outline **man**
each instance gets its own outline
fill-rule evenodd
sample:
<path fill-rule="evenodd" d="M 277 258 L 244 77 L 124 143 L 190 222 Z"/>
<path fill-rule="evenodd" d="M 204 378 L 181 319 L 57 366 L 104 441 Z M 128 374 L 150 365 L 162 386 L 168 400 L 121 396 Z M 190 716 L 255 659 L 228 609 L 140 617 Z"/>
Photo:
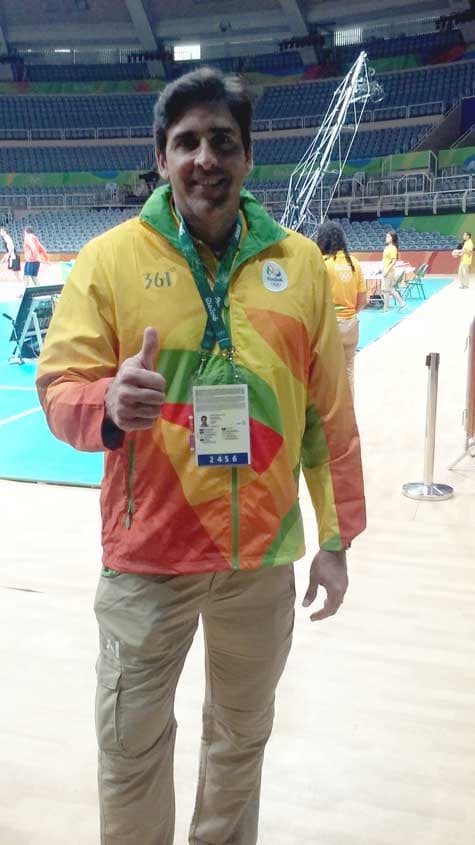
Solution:
<path fill-rule="evenodd" d="M 41 261 L 48 261 L 48 255 L 45 249 L 31 227 L 27 226 L 24 231 L 24 256 L 25 260 L 24 271 L 24 276 L 26 280 L 26 287 L 30 282 L 33 286 L 37 285 L 37 279 Z"/>
<path fill-rule="evenodd" d="M 5 227 L 0 227 L 0 235 L 5 243 L 6 253 L 2 260 L 7 262 L 7 266 L 14 274 L 17 281 L 20 281 L 20 257 L 17 252 L 12 238 Z"/>
<path fill-rule="evenodd" d="M 455 257 L 460 257 L 459 269 L 458 271 L 459 287 L 466 290 L 469 286 L 469 277 L 473 254 L 473 242 L 470 232 L 463 232 L 463 240 L 461 248 L 454 250 L 452 254 Z"/>
<path fill-rule="evenodd" d="M 100 633 L 96 719 L 99 748 L 99 779 L 102 845 L 172 845 L 174 824 L 173 751 L 176 725 L 173 710 L 175 687 L 201 615 L 206 646 L 206 681 L 200 773 L 189 843 L 252 845 L 257 842 L 259 795 L 264 748 L 272 727 L 275 690 L 291 645 L 295 595 L 292 562 L 304 554 L 303 530 L 298 501 L 299 470 L 302 465 L 318 516 L 320 549 L 312 564 L 304 606 L 312 604 L 321 585 L 326 591 L 325 605 L 310 618 L 320 620 L 337 612 L 347 588 L 345 549 L 365 525 L 359 441 L 330 290 L 320 252 L 311 241 L 281 228 L 241 186 L 252 166 L 250 97 L 241 82 L 206 68 L 186 75 L 165 88 L 156 104 L 154 130 L 159 172 L 170 184 L 156 190 L 139 216 L 92 241 L 82 250 L 66 284 L 40 360 L 38 390 L 53 433 L 81 450 L 106 450 L 102 503 L 103 568 L 95 603 Z M 202 417 L 212 414 L 215 422 L 204 439 L 193 436 Z"/>

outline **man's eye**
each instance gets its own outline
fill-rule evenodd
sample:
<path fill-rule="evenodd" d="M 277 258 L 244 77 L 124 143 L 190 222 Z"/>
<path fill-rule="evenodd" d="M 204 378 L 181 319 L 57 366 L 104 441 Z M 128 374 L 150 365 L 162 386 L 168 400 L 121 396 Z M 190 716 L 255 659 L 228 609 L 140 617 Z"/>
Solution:
<path fill-rule="evenodd" d="M 222 148 L 231 148 L 234 144 L 233 140 L 231 136 L 225 133 L 218 133 L 214 138 L 214 142 L 217 147 Z"/>
<path fill-rule="evenodd" d="M 197 147 L 197 139 L 193 136 L 182 136 L 178 141 L 178 146 L 183 148 L 187 150 L 191 150 Z"/>

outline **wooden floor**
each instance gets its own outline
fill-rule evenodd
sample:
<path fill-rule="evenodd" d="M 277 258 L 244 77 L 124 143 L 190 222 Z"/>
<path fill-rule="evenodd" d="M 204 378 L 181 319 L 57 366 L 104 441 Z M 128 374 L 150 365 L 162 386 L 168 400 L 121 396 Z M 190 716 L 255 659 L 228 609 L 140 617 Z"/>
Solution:
<path fill-rule="evenodd" d="M 473 845 L 475 834 L 475 460 L 467 458 L 454 473 L 446 468 L 462 449 L 461 413 L 465 394 L 465 337 L 475 310 L 475 291 L 450 286 L 357 357 L 357 408 L 364 448 L 369 518 L 368 532 L 355 543 L 350 556 L 351 587 L 340 614 L 329 622 L 311 625 L 308 612 L 298 607 L 293 651 L 279 691 L 275 732 L 268 749 L 263 790 L 260 844 L 274 845 Z M 92 605 L 99 564 L 98 491 L 0 482 L 2 525 L 0 552 L 0 657 L 2 677 L 0 703 L 0 845 L 94 845 L 98 844 L 93 716 L 96 633 Z M 202 645 L 198 636 L 183 675 L 177 702 L 179 729 L 176 762 L 177 804 L 176 845 L 185 845 L 196 777 L 202 690 Z M 403 482 L 422 479 L 427 373 L 424 356 L 432 351 L 441 353 L 438 428 L 435 480 L 454 484 L 456 498 L 442 503 L 416 503 L 400 495 Z M 314 522 L 307 497 L 303 496 L 309 552 L 313 551 Z M 297 563 L 299 601 L 303 596 L 309 559 Z"/>

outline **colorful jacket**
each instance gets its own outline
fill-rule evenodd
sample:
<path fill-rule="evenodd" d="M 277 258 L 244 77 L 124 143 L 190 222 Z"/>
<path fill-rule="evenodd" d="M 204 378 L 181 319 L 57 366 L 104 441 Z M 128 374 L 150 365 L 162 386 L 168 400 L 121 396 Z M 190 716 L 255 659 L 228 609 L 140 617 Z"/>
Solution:
<path fill-rule="evenodd" d="M 252 466 L 228 468 L 197 468 L 190 447 L 191 382 L 200 362 L 200 346 L 206 322 L 205 310 L 189 268 L 178 247 L 177 228 L 170 206 L 170 188 L 159 188 L 145 204 L 140 218 L 131 219 L 90 242 L 79 255 L 54 314 L 40 359 L 37 386 L 50 428 L 57 437 L 84 451 L 103 450 L 104 395 L 121 362 L 140 351 L 145 326 L 156 326 L 161 341 L 157 368 L 167 379 L 167 400 L 152 430 L 126 434 L 118 448 L 106 450 L 101 499 L 104 566 L 146 574 L 182 574 L 286 564 L 304 555 L 304 535 L 298 496 L 300 468 L 304 473 L 318 519 L 320 547 L 338 551 L 366 527 L 359 440 L 330 289 L 320 251 L 310 240 L 281 228 L 249 193 L 243 190 L 241 206 L 248 228 L 236 258 L 224 310 L 237 352 L 237 367 L 249 390 Z M 216 350 L 204 371 L 209 383 L 227 383 L 229 364 Z"/>

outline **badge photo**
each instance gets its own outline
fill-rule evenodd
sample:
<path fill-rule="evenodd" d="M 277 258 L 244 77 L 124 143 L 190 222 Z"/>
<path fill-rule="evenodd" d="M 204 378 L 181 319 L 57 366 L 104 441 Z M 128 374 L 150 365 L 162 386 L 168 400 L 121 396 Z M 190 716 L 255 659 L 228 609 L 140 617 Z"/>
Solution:
<path fill-rule="evenodd" d="M 288 278 L 283 268 L 275 261 L 268 260 L 264 262 L 262 274 L 263 283 L 266 289 L 272 292 L 281 292 L 288 288 Z"/>

